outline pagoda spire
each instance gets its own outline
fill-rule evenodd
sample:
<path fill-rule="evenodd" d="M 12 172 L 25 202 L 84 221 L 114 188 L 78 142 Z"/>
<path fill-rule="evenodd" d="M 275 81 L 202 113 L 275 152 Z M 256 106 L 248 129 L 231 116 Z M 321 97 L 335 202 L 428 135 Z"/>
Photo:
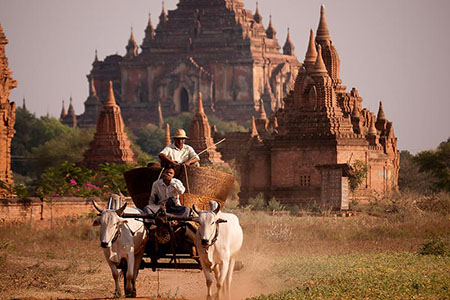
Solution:
<path fill-rule="evenodd" d="M 165 142 L 164 146 L 166 147 L 170 145 L 171 144 L 170 127 L 169 123 L 166 123 L 165 134 Z"/>
<path fill-rule="evenodd" d="M 254 15 L 254 19 L 256 23 L 260 24 L 262 21 L 262 17 L 259 11 L 258 2 L 257 0 L 256 5 L 256 10 Z"/>
<path fill-rule="evenodd" d="M 72 97 L 71 95 L 69 102 L 69 106 L 68 108 L 67 115 L 75 115 L 75 113 L 72 101 Z"/>
<path fill-rule="evenodd" d="M 62 109 L 60 115 L 60 116 L 61 121 L 67 114 L 65 108 L 64 100 L 62 100 Z"/>
<path fill-rule="evenodd" d="M 357 102 L 355 99 L 354 102 L 352 113 L 352 119 L 357 119 L 357 118 L 359 119 L 360 118 L 360 114 L 359 110 L 357 106 Z"/>
<path fill-rule="evenodd" d="M 274 39 L 276 36 L 276 31 L 273 26 L 272 21 L 272 15 L 270 15 L 269 23 L 268 27 L 266 31 L 266 36 L 271 39 Z"/>
<path fill-rule="evenodd" d="M 312 73 L 316 75 L 323 75 L 328 74 L 327 69 L 323 60 L 322 55 L 322 49 L 320 44 L 319 43 L 317 51 L 318 53 L 316 61 L 314 66 L 312 70 Z"/>
<path fill-rule="evenodd" d="M 149 14 L 149 17 L 147 26 L 145 30 L 145 34 L 141 47 L 144 50 L 146 50 L 150 48 L 153 40 L 154 40 L 155 36 L 155 30 L 152 23 L 151 18 L 151 14 Z"/>
<path fill-rule="evenodd" d="M 327 24 L 325 17 L 325 9 L 323 4 L 321 7 L 321 12 L 319 24 L 316 35 L 316 42 L 322 46 L 322 56 L 329 74 L 330 78 L 332 79 L 333 85 L 339 92 L 345 92 L 345 87 L 341 86 L 342 81 L 339 76 L 340 70 L 340 61 L 338 53 L 331 40 Z"/>
<path fill-rule="evenodd" d="M 109 81 L 109 89 L 107 99 L 104 104 L 104 106 L 115 106 L 117 105 L 115 99 L 113 88 L 113 84 L 112 81 Z"/>
<path fill-rule="evenodd" d="M 307 51 L 305 55 L 304 64 L 306 67 L 307 68 L 311 68 L 315 63 L 317 59 L 317 53 L 314 37 L 313 29 L 310 29 L 310 34 L 308 47 Z"/>
<path fill-rule="evenodd" d="M 62 118 L 62 122 L 63 124 L 73 128 L 77 127 L 77 116 L 76 116 L 72 101 L 72 97 L 71 95 L 68 110 L 67 109 L 67 114 Z M 61 112 L 61 117 L 63 114 L 63 112 Z M 64 107 L 63 108 L 64 110 Z"/>
<path fill-rule="evenodd" d="M 89 95 L 92 96 L 97 96 L 96 90 L 95 87 L 94 78 L 92 75 L 91 78 L 89 88 Z"/>
<path fill-rule="evenodd" d="M 288 26 L 287 36 L 286 41 L 283 47 L 283 51 L 284 55 L 288 55 L 292 56 L 294 55 L 294 51 L 295 49 L 294 45 L 291 40 L 290 33 L 290 29 Z"/>
<path fill-rule="evenodd" d="M 138 48 L 137 44 L 135 40 L 133 31 L 133 27 L 131 27 L 131 31 L 130 36 L 128 43 L 126 47 L 126 53 L 125 57 L 129 58 L 137 56 L 137 52 Z"/>
<path fill-rule="evenodd" d="M 266 112 L 265 111 L 263 99 L 260 99 L 260 105 L 257 118 L 256 118 L 255 122 L 257 130 L 260 133 L 258 134 L 263 134 L 267 131 L 269 123 L 269 121 L 267 118 Z"/>
<path fill-rule="evenodd" d="M 27 110 L 26 105 L 26 101 L 24 96 L 23 98 L 23 103 L 22 108 L 23 110 Z"/>
<path fill-rule="evenodd" d="M 353 108 L 352 112 L 351 119 L 352 124 L 354 133 L 358 134 L 362 134 L 364 129 L 363 128 L 362 123 L 363 123 L 357 102 L 357 100 L 355 99 L 353 104 Z"/>
<path fill-rule="evenodd" d="M 323 3 L 321 6 L 321 7 L 319 24 L 317 30 L 316 42 L 326 42 L 330 40 L 330 36 L 329 32 L 328 27 L 325 16 L 325 7 Z"/>
<path fill-rule="evenodd" d="M 109 85 L 109 93 L 107 99 L 98 116 L 96 130 L 93 141 L 89 144 L 89 148 L 84 154 L 84 164 L 90 168 L 97 169 L 99 164 L 108 162 L 117 164 L 128 163 L 134 163 L 136 160 L 135 155 L 131 149 L 131 144 L 125 131 L 124 130 L 125 126 L 122 118 L 120 108 L 115 102 L 112 83 L 110 80 Z"/>
<path fill-rule="evenodd" d="M 204 112 L 201 92 L 199 90 L 196 111 L 191 122 L 189 130 L 190 144 L 194 149 L 197 153 L 205 149 L 209 149 L 200 157 L 202 165 L 204 163 L 213 164 L 222 162 L 220 153 L 217 152 L 214 143 L 213 137 L 211 135 L 211 127 L 209 124 L 207 116 Z"/>
<path fill-rule="evenodd" d="M 162 129 L 164 125 L 164 121 L 162 111 L 161 104 L 159 100 L 158 102 L 158 106 L 157 111 L 158 115 L 157 122 L 158 127 Z"/>
<path fill-rule="evenodd" d="M 97 49 L 95 49 L 95 53 L 94 62 L 95 63 L 99 61 L 98 58 L 98 53 Z"/>
<path fill-rule="evenodd" d="M 375 125 L 375 120 L 374 122 L 375 117 L 375 115 L 374 117 L 371 113 L 368 115 L 369 119 L 369 128 L 368 132 L 369 136 L 374 136 L 378 133 L 377 132 Z"/>
<path fill-rule="evenodd" d="M 377 130 L 380 130 L 382 133 L 385 132 L 386 128 L 388 122 L 385 116 L 383 109 L 382 101 L 380 101 L 379 106 L 379 108 L 375 125 Z"/>
<path fill-rule="evenodd" d="M 202 101 L 202 96 L 201 92 L 198 92 L 198 101 L 196 109 L 196 113 L 200 114 L 204 114 L 203 102 Z"/>
<path fill-rule="evenodd" d="M 167 16 L 165 8 L 164 1 L 162 1 L 162 8 L 160 16 L 159 15 L 160 24 L 166 23 L 167 21 Z"/>
<path fill-rule="evenodd" d="M 386 120 L 386 119 L 383 108 L 382 101 L 380 100 L 379 104 L 379 108 L 377 116 L 377 120 Z"/>
<path fill-rule="evenodd" d="M 267 117 L 264 106 L 264 103 L 262 99 L 260 99 L 260 105 L 259 110 L 258 119 L 262 120 L 263 119 L 267 119 Z"/>

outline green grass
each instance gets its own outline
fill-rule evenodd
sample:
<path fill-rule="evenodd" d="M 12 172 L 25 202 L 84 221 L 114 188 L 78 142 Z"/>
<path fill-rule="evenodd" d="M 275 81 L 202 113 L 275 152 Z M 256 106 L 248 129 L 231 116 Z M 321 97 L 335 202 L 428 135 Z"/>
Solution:
<path fill-rule="evenodd" d="M 426 256 L 405 252 L 401 253 L 353 254 L 345 255 L 299 256 L 295 258 L 289 257 L 280 258 L 280 262 L 272 266 L 273 274 L 290 283 L 295 288 L 268 296 L 264 295 L 252 299 L 256 300 L 271 299 L 277 300 L 286 299 L 450 299 L 450 256 L 436 256 L 432 255 Z"/>

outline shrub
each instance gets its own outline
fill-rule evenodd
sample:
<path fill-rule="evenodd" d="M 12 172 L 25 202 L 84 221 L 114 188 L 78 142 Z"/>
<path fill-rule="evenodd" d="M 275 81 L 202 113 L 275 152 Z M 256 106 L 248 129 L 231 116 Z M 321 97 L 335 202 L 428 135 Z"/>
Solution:
<path fill-rule="evenodd" d="M 265 198 L 263 193 L 259 193 L 254 197 L 250 197 L 248 201 L 249 205 L 252 210 L 266 210 L 267 206 Z"/>
<path fill-rule="evenodd" d="M 113 163 L 107 163 L 99 165 L 101 172 L 100 176 L 101 176 L 100 180 L 103 185 L 103 189 L 113 193 L 121 193 L 128 196 L 128 192 L 124 178 L 123 173 L 135 167 L 134 165 L 126 164 L 120 164 L 120 165 Z"/>
<path fill-rule="evenodd" d="M 271 197 L 273 198 L 268 202 L 267 206 L 268 210 L 273 211 L 281 211 L 285 209 L 285 206 L 283 205 L 278 201 L 277 201 L 275 197 Z"/>
<path fill-rule="evenodd" d="M 112 193 L 118 193 L 127 194 L 126 184 L 122 173 L 136 166 L 128 164 L 105 163 L 99 165 L 101 171 L 97 172 L 84 166 L 77 166 L 73 163 L 65 162 L 57 167 L 50 167 L 43 173 L 37 184 L 38 185 L 37 192 L 39 196 L 50 196 L 54 197 L 71 196 L 87 197 L 94 196 L 100 196 Z"/>
<path fill-rule="evenodd" d="M 350 167 L 349 174 L 349 185 L 350 189 L 352 192 L 356 190 L 361 184 L 363 180 L 366 176 L 368 171 L 368 167 L 366 163 L 362 161 L 358 160 L 356 160 L 354 164 Z"/>
<path fill-rule="evenodd" d="M 441 192 L 425 197 L 426 196 L 421 197 L 417 204 L 417 207 L 423 210 L 427 211 L 436 212 L 445 215 L 449 215 L 450 213 L 450 193 L 446 192 Z"/>
<path fill-rule="evenodd" d="M 298 205 L 294 204 L 295 205 L 290 205 L 286 206 L 286 208 L 290 213 L 290 215 L 295 216 L 297 216 L 298 215 L 300 211 L 300 207 Z"/>
<path fill-rule="evenodd" d="M 422 246 L 419 251 L 420 256 L 421 255 L 428 255 L 445 256 L 449 256 L 450 254 L 449 243 L 438 237 L 439 238 L 433 238 L 426 241 Z"/>

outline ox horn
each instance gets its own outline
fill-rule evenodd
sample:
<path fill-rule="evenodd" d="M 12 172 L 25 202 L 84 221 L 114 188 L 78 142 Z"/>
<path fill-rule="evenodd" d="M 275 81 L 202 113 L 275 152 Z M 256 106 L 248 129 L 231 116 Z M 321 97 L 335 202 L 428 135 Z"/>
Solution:
<path fill-rule="evenodd" d="M 215 215 L 216 214 L 220 211 L 221 207 L 221 204 L 219 202 L 215 202 L 217 203 L 217 206 L 215 210 L 214 211 Z"/>
<path fill-rule="evenodd" d="M 116 212 L 118 216 L 122 216 L 125 209 L 127 205 L 127 203 L 125 203 L 122 207 L 116 210 Z"/>
<path fill-rule="evenodd" d="M 103 209 L 101 209 L 95 201 L 96 200 L 92 199 L 92 202 L 95 209 L 100 213 L 102 213 Z"/>
<path fill-rule="evenodd" d="M 200 215 L 195 205 L 195 203 L 192 207 L 193 211 L 198 215 Z"/>

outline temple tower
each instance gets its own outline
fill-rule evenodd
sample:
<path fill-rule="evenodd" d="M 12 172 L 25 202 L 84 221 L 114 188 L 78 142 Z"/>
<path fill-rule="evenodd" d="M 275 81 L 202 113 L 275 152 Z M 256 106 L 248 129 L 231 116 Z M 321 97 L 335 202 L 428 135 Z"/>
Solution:
<path fill-rule="evenodd" d="M 297 75 L 293 91 L 284 98 L 284 108 L 272 114 L 270 118 L 268 134 L 262 134 L 265 128 L 265 114 L 261 110 L 257 118 L 252 117 L 252 128 L 250 136 L 238 133 L 226 134 L 227 142 L 221 149 L 222 156 L 227 161 L 233 159 L 238 163 L 242 182 L 240 196 L 241 203 L 245 204 L 248 199 L 262 192 L 269 199 L 273 197 L 285 204 L 291 204 L 307 206 L 314 202 L 323 204 L 334 209 L 346 209 L 348 202 L 348 183 L 346 170 L 357 160 L 367 165 L 369 172 L 361 185 L 352 195 L 363 198 L 374 193 L 386 193 L 398 189 L 399 154 L 397 148 L 397 139 L 394 134 L 392 122 L 386 119 L 381 101 L 377 116 L 362 106 L 363 99 L 354 87 L 348 93 L 339 76 L 340 60 L 331 40 L 325 16 L 324 7 L 321 6 L 320 19 L 315 39 L 312 29 L 304 62 Z M 334 196 L 340 193 L 342 202 L 329 201 L 330 190 Z"/>
<path fill-rule="evenodd" d="M 102 60 L 95 60 L 91 71 L 88 77 L 95 77 L 97 93 L 102 103 L 106 99 L 109 80 L 114 82 L 116 100 L 121 109 L 125 123 L 132 128 L 144 126 L 149 122 L 158 125 L 158 102 L 164 117 L 173 117 L 185 112 L 195 113 L 198 92 L 202 93 L 205 112 L 225 120 L 245 123 L 250 115 L 255 115 L 259 106 L 259 100 L 263 97 L 268 114 L 282 107 L 283 98 L 292 90 L 298 70 L 301 65 L 294 53 L 294 46 L 288 33 L 283 49 L 280 45 L 271 19 L 266 29 L 259 7 L 255 12 L 245 9 L 243 0 L 179 0 L 176 9 L 166 11 L 163 5 L 156 29 L 149 16 L 140 50 L 132 33 L 125 46 L 127 50 L 124 56 L 110 55 Z"/>
<path fill-rule="evenodd" d="M 1 180 L 7 183 L 13 183 L 11 167 L 11 141 L 15 132 L 14 128 L 15 120 L 15 109 L 16 111 L 15 103 L 9 100 L 10 91 L 17 86 L 17 81 L 12 78 L 12 73 L 9 69 L 8 64 L 8 60 L 5 53 L 5 49 L 8 42 L 0 24 L 0 180 Z M 0 190 L 0 195 L 4 195 L 4 191 Z"/>
<path fill-rule="evenodd" d="M 91 168 L 98 168 L 98 165 L 105 162 L 118 164 L 125 163 L 134 163 L 136 160 L 135 155 L 131 149 L 131 144 L 124 130 L 124 123 L 122 119 L 120 108 L 116 103 L 114 95 L 112 82 L 110 82 L 109 95 L 98 117 L 96 133 L 93 140 L 90 144 L 90 148 L 84 153 L 84 163 Z"/>
<path fill-rule="evenodd" d="M 70 97 L 70 100 L 68 109 L 67 114 L 63 117 L 62 122 L 63 124 L 73 128 L 77 127 L 77 118 L 72 102 L 72 97 Z M 63 108 L 64 110 L 64 107 Z"/>
<path fill-rule="evenodd" d="M 204 150 L 208 148 L 200 157 L 200 164 L 211 164 L 222 163 L 221 156 L 216 150 L 216 146 L 214 145 L 214 141 L 211 135 L 211 128 L 209 124 L 208 119 L 204 111 L 201 93 L 198 93 L 198 99 L 197 108 L 192 120 L 189 130 L 189 139 L 188 143 L 192 146 L 197 153 Z"/>
<path fill-rule="evenodd" d="M 80 116 L 80 120 L 76 122 L 79 128 L 91 128 L 96 126 L 98 116 L 102 107 L 102 105 L 96 91 L 94 77 L 90 78 L 89 92 L 89 96 L 84 103 L 85 109 L 85 113 Z"/>
<path fill-rule="evenodd" d="M 62 121 L 67 114 L 65 107 L 65 104 L 63 99 L 62 102 L 62 107 L 60 115 L 60 121 Z"/>

